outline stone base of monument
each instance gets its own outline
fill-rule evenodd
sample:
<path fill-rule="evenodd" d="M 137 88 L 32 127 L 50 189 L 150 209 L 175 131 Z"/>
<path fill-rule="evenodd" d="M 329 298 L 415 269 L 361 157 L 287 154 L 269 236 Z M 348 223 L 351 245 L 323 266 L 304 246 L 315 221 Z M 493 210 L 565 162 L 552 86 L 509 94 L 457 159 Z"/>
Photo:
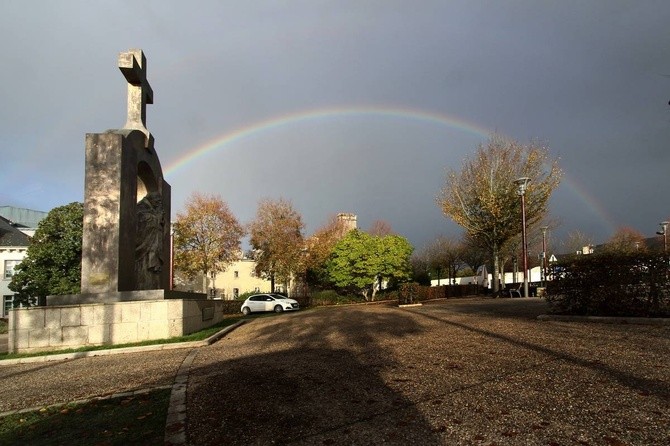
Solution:
<path fill-rule="evenodd" d="M 187 293 L 158 290 L 132 291 L 95 295 L 51 296 L 47 298 L 47 306 L 11 310 L 9 316 L 9 338 L 8 347 L 10 353 L 33 353 L 103 345 L 114 345 L 169 338 L 189 334 L 218 323 L 223 319 L 224 302 L 219 300 L 207 300 L 205 294 Z"/>

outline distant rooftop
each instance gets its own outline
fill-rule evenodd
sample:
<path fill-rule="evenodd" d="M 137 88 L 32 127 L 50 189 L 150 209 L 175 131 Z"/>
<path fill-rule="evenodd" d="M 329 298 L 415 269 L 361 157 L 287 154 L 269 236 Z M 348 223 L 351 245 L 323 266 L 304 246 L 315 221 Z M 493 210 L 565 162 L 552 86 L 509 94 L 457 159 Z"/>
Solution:
<path fill-rule="evenodd" d="M 0 215 L 11 222 L 15 227 L 22 228 L 37 228 L 39 222 L 46 217 L 48 213 L 46 212 L 10 206 L 0 206 Z"/>
<path fill-rule="evenodd" d="M 29 237 L 18 229 L 7 219 L 0 216 L 0 247 L 27 247 L 29 243 Z"/>

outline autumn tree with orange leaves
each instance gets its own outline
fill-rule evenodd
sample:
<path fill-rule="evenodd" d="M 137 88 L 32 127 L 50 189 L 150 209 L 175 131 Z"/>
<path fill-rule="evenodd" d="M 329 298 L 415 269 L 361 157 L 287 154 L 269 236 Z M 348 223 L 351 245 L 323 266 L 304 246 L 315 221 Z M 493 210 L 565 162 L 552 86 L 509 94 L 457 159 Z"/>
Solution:
<path fill-rule="evenodd" d="M 280 198 L 279 200 L 264 199 L 259 202 L 255 219 L 249 225 L 250 243 L 253 249 L 256 263 L 256 275 L 271 280 L 271 291 L 275 291 L 275 280 L 287 284 L 295 274 L 302 273 L 305 267 L 305 243 L 303 235 L 304 224 L 301 215 L 295 210 L 290 202 Z"/>
<path fill-rule="evenodd" d="M 642 253 L 648 251 L 644 236 L 639 232 L 632 228 L 628 227 L 623 227 L 618 229 L 603 246 L 603 250 L 607 252 L 626 254 Z"/>
<path fill-rule="evenodd" d="M 245 233 L 244 229 L 239 223 L 226 204 L 220 197 L 212 195 L 193 193 L 188 200 L 185 213 L 178 213 L 174 225 L 174 260 L 175 268 L 182 272 L 188 277 L 192 278 L 201 273 L 215 280 L 217 273 L 222 271 L 239 256 L 241 239 Z"/>
<path fill-rule="evenodd" d="M 306 240 L 306 245 L 307 249 L 305 262 L 306 270 L 306 278 L 310 286 L 324 284 L 327 280 L 327 273 L 325 269 L 326 262 L 332 253 L 335 246 L 348 232 L 348 228 L 336 215 L 332 215 L 325 224 L 316 230 L 313 235 Z"/>
<path fill-rule="evenodd" d="M 528 227 L 538 224 L 546 214 L 549 198 L 559 184 L 562 173 L 556 159 L 551 159 L 547 148 L 535 143 L 524 145 L 516 141 L 494 135 L 486 144 L 480 145 L 473 159 L 466 159 L 460 171 L 451 170 L 447 172 L 445 183 L 437 199 L 438 204 L 446 217 L 450 218 L 466 230 L 467 236 L 489 252 L 493 266 L 494 276 L 499 270 L 499 252 L 505 243 L 521 232 L 521 209 L 517 186 L 514 181 L 522 176 L 532 179 L 527 187 L 525 196 L 526 210 L 526 220 Z M 493 291 L 497 292 L 499 288 L 498 280 L 493 280 Z"/>

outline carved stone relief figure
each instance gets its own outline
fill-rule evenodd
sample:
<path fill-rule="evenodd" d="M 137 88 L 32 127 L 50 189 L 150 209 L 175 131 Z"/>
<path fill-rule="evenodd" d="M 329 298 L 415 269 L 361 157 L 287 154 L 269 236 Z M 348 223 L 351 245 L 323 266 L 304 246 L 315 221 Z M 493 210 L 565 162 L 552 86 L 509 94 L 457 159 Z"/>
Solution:
<path fill-rule="evenodd" d="M 137 238 L 135 254 L 135 268 L 137 283 L 137 289 L 160 289 L 160 273 L 164 262 L 162 253 L 165 221 L 161 195 L 157 192 L 150 192 L 141 200 L 137 204 Z"/>

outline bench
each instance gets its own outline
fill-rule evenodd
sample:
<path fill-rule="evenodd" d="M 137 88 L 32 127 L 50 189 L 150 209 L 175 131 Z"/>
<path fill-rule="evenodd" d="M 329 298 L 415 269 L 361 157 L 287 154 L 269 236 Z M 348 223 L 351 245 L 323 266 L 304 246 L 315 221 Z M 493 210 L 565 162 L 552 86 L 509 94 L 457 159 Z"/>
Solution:
<path fill-rule="evenodd" d="M 520 284 L 519 284 L 518 288 L 510 288 L 509 291 L 509 297 L 511 298 L 515 297 L 514 294 L 516 294 L 520 299 L 521 295 L 521 291 L 523 286 L 523 283 L 522 283 Z"/>

